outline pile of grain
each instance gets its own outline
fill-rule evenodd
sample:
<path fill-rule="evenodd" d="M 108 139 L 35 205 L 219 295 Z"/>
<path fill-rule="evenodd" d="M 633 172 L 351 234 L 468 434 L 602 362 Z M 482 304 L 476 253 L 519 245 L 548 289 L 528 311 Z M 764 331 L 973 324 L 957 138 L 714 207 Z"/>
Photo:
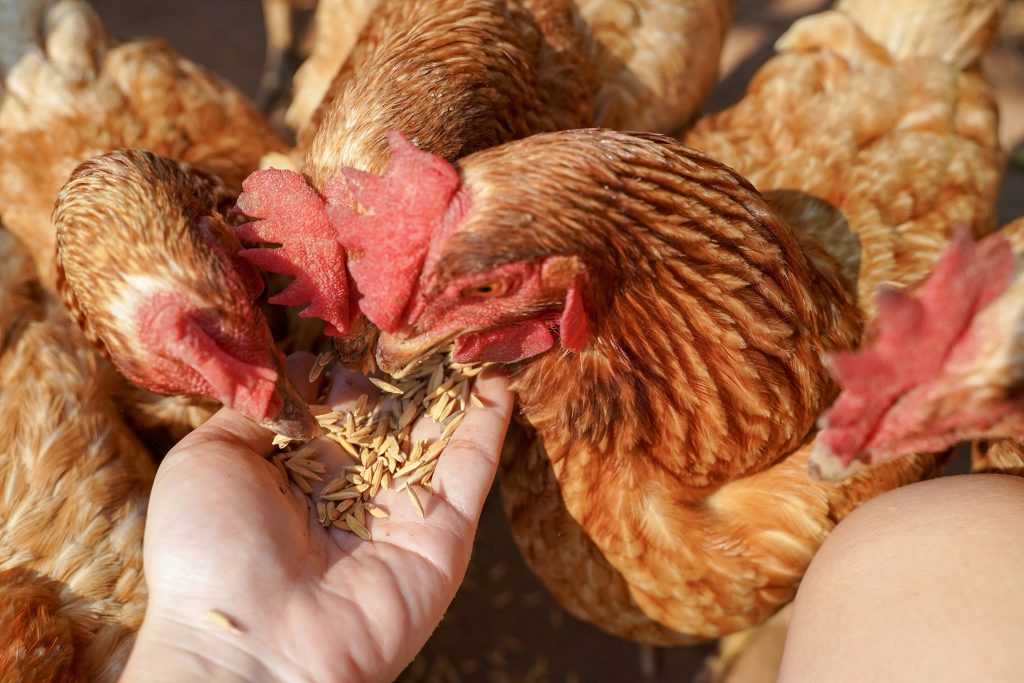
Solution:
<path fill-rule="evenodd" d="M 394 487 L 405 492 L 421 517 L 425 515 L 422 502 L 414 487 L 430 493 L 432 476 L 440 456 L 455 429 L 461 423 L 469 401 L 482 405 L 472 391 L 473 380 L 485 366 L 456 363 L 445 353 L 434 356 L 409 376 L 400 380 L 387 380 L 371 377 L 370 381 L 381 391 L 381 400 L 373 406 L 368 394 L 361 395 L 352 411 L 339 411 L 322 404 L 311 405 L 312 412 L 327 431 L 326 437 L 338 443 L 352 461 L 331 477 L 316 495 L 311 481 L 322 482 L 327 478 L 327 467 L 317 460 L 317 450 L 308 446 L 293 449 L 287 437 L 277 436 L 273 442 L 283 450 L 271 456 L 271 460 L 285 478 L 293 482 L 313 500 L 319 523 L 353 533 L 366 540 L 372 540 L 366 525 L 366 514 L 383 519 L 389 516 L 388 510 L 372 502 L 379 492 Z M 427 415 L 439 425 L 440 435 L 437 439 L 412 441 L 413 426 L 422 415 Z M 315 367 L 315 372 L 325 365 L 321 357 Z"/>

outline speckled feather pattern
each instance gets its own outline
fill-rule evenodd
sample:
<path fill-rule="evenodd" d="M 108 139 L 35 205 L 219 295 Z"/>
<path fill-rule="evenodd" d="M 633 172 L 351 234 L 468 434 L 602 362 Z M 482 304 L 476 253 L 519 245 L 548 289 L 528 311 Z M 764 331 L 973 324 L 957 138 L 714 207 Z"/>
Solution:
<path fill-rule="evenodd" d="M 550 0 L 542 13 L 529 13 L 520 1 L 476 0 L 429 3 L 383 0 L 365 27 L 358 44 L 334 80 L 318 111 L 316 134 L 299 145 L 309 147 L 304 172 L 321 192 L 326 182 L 343 168 L 382 173 L 388 161 L 386 134 L 397 129 L 419 148 L 451 160 L 486 147 L 541 131 L 584 126 L 591 117 L 591 101 L 579 29 L 569 0 Z"/>
<path fill-rule="evenodd" d="M 162 393 L 205 395 L 208 390 L 198 373 L 183 375 L 172 360 L 153 352 L 140 326 L 138 310 L 146 300 L 170 294 L 190 305 L 197 316 L 206 311 L 217 311 L 216 342 L 226 349 L 235 349 L 237 329 L 246 329 L 245 350 L 271 368 L 276 354 L 267 324 L 251 301 L 263 284 L 251 266 L 230 259 L 241 247 L 217 209 L 224 192 L 219 182 L 178 163 L 146 152 L 122 151 L 95 158 L 77 168 L 59 196 L 54 213 L 62 294 L 89 338 L 101 344 L 125 376 Z M 211 232 L 207 238 L 200 222 Z"/>

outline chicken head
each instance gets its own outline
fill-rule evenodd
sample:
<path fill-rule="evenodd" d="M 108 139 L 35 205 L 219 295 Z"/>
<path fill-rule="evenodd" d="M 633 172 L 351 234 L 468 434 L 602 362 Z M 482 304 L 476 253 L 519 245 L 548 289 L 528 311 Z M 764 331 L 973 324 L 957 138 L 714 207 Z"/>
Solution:
<path fill-rule="evenodd" d="M 513 363 L 552 349 L 558 330 L 563 348 L 579 352 L 587 341 L 587 320 L 583 294 L 588 274 L 581 260 L 574 255 L 540 254 L 535 258 L 483 263 L 469 270 L 450 271 L 444 255 L 449 238 L 458 233 L 474 204 L 473 191 L 462 183 L 455 168 L 442 158 L 419 150 L 398 133 L 390 133 L 391 163 L 383 176 L 348 170 L 343 173 L 334 194 L 348 199 L 327 209 L 338 238 L 349 252 L 349 270 L 359 292 L 359 308 L 382 332 L 377 348 L 378 366 L 401 377 L 437 348 L 454 340 L 456 361 Z"/>
<path fill-rule="evenodd" d="M 105 350 L 116 367 L 134 384 L 156 392 L 214 399 L 277 432 L 298 439 L 314 438 L 321 430 L 285 373 L 284 357 L 276 347 L 264 316 L 254 301 L 262 289 L 262 280 L 253 265 L 235 257 L 241 246 L 216 208 L 224 198 L 217 180 L 145 151 L 118 151 L 82 163 L 61 192 L 53 215 L 57 229 L 59 286 L 85 334 Z"/>

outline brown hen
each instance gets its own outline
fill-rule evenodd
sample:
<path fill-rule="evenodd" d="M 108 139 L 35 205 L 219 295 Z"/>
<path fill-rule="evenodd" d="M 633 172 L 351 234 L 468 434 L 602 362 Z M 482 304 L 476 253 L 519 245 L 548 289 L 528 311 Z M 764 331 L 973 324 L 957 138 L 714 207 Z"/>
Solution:
<path fill-rule="evenodd" d="M 142 570 L 142 537 L 147 499 L 155 468 L 149 453 L 122 421 L 110 396 L 118 380 L 112 368 L 89 347 L 59 304 L 39 288 L 30 259 L 8 232 L 0 230 L 0 370 L 3 393 L 0 399 L 0 563 L 0 679 L 6 681 L 117 681 L 143 617 L 146 593 Z"/>
<path fill-rule="evenodd" d="M 217 208 L 226 199 L 220 183 L 190 168 L 144 151 L 119 151 L 95 158 L 77 168 L 60 194 L 54 213 L 58 247 L 58 287 L 88 338 L 100 345 L 117 367 L 132 383 L 156 392 L 218 401 L 275 431 L 293 438 L 308 440 L 322 431 L 285 372 L 283 354 L 276 348 L 264 316 L 254 302 L 264 285 L 254 267 L 236 257 L 241 246 Z"/>
<path fill-rule="evenodd" d="M 879 287 L 905 287 L 931 271 L 959 225 L 980 236 L 992 230 L 1002 161 L 997 135 L 997 114 L 991 90 L 979 71 L 978 62 L 995 37 L 1002 4 L 999 0 L 945 0 L 924 4 L 912 1 L 842 0 L 831 10 L 799 21 L 778 43 L 780 53 L 756 74 L 744 100 L 731 109 L 700 121 L 685 141 L 732 165 L 773 198 L 796 229 L 818 236 L 823 246 L 841 262 L 867 320 L 877 315 L 885 330 L 902 318 L 902 326 L 928 323 L 930 330 L 940 324 L 953 333 L 955 306 L 946 306 L 947 294 L 937 293 L 943 313 L 912 324 L 894 292 L 876 298 Z M 878 423 L 897 395 L 924 397 L 920 376 L 910 380 L 911 367 L 923 364 L 948 342 L 922 330 L 912 333 L 925 343 L 914 351 L 895 330 L 891 340 L 901 357 L 891 359 L 905 369 L 886 373 L 875 363 L 870 376 L 861 371 L 861 388 L 840 402 L 846 404 L 830 414 L 813 461 L 816 474 L 832 478 L 846 474 L 861 450 L 898 444 L 903 452 L 943 450 L 957 441 L 942 437 L 943 411 L 909 399 Z M 835 368 L 852 383 L 853 371 Z M 965 291 L 959 302 L 971 307 Z M 956 412 L 956 400 L 945 407 Z"/>
<path fill-rule="evenodd" d="M 354 201 L 372 212 L 332 212 L 333 226 L 353 257 L 349 266 L 362 297 L 399 297 L 385 310 L 401 312 L 397 319 L 364 309 L 383 332 L 376 351 L 379 365 L 400 377 L 438 347 L 454 340 L 456 360 L 508 362 L 523 420 L 540 440 L 510 451 L 503 468 L 506 502 L 517 540 L 532 568 L 569 611 L 618 635 L 661 645 L 719 636 L 758 623 L 790 599 L 813 553 L 837 521 L 864 498 L 930 474 L 935 458 L 904 461 L 840 488 L 812 482 L 804 472 L 816 418 L 835 393 L 821 352 L 849 347 L 860 337 L 860 316 L 832 259 L 800 240 L 766 200 L 730 169 L 667 138 L 588 130 L 539 135 L 469 156 L 457 164 L 456 187 L 439 207 L 422 210 L 419 230 L 428 236 L 421 268 L 391 275 L 413 281 L 401 287 L 361 270 L 360 260 L 404 259 L 374 238 L 380 225 L 406 209 L 392 193 L 415 202 L 415 163 L 400 158 L 376 184 L 364 180 L 354 192 Z M 411 154 L 396 140 L 396 154 Z"/>
<path fill-rule="evenodd" d="M 139 41 L 111 47 L 98 18 L 89 6 L 76 0 L 54 3 L 46 15 L 43 47 L 33 45 L 7 77 L 8 88 L 0 110 L 0 213 L 6 225 L 30 247 L 45 285 L 55 284 L 55 240 L 51 214 L 60 189 L 76 166 L 92 156 L 123 146 L 146 148 L 192 165 L 218 186 L 218 202 L 230 202 L 240 190 L 242 181 L 267 151 L 285 149 L 270 128 L 238 91 L 184 58 L 159 41 Z M 117 392 L 120 401 L 155 444 L 168 445 L 209 416 L 210 407 L 173 397 L 159 397 L 132 387 Z M 175 195 L 172 187 L 161 205 L 133 203 L 131 194 L 111 191 L 88 200 L 108 202 L 91 208 L 91 219 L 103 218 L 94 235 L 123 237 L 146 226 L 155 240 L 165 212 L 185 212 L 202 199 Z M 174 250 L 165 242 L 141 244 L 166 253 L 145 252 L 142 262 L 133 262 L 133 240 L 115 241 L 106 257 L 115 261 L 106 271 L 94 268 L 101 259 L 83 262 L 92 269 L 76 282 L 87 292 L 108 292 L 113 273 L 146 269 L 152 259 L 165 263 Z M 103 242 L 83 236 L 83 243 L 94 249 Z M 224 393 L 209 392 L 207 396 L 224 401 Z M 127 359 L 116 357 L 117 348 L 114 361 L 124 369 Z M 141 381 L 144 386 L 167 390 L 153 382 Z M 118 297 L 112 295 L 106 305 L 115 305 Z"/>

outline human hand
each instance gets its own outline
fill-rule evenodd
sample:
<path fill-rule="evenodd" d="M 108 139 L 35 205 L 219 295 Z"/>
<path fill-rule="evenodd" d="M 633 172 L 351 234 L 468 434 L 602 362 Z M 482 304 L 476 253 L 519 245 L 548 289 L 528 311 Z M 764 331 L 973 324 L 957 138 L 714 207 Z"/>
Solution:
<path fill-rule="evenodd" d="M 265 456 L 272 452 L 271 434 L 232 411 L 223 410 L 179 443 L 165 458 L 155 480 L 146 527 L 144 562 L 150 595 L 145 620 L 124 676 L 124 681 L 235 680 L 382 681 L 394 679 L 419 650 L 441 618 L 464 577 L 480 513 L 493 477 L 513 403 L 504 378 L 483 374 L 473 388 L 486 407 L 471 405 L 442 455 L 432 478 L 433 495 L 423 499 L 427 518 L 421 519 L 404 493 L 382 492 L 376 498 L 392 513 L 388 519 L 366 518 L 374 541 L 319 524 L 305 494 L 286 483 Z M 306 353 L 289 358 L 289 371 L 309 401 L 318 389 L 304 381 L 314 360 Z M 329 471 L 347 461 L 338 445 L 322 438 L 313 444 Z M 336 374 L 332 387 L 346 385 Z M 227 617 L 218 624 L 211 614 Z"/>

